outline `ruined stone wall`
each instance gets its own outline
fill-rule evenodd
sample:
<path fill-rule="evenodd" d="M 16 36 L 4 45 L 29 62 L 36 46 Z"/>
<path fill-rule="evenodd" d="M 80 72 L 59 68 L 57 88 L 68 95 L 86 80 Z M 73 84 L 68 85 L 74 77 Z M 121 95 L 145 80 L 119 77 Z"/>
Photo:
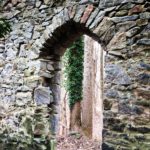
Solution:
<path fill-rule="evenodd" d="M 104 97 L 103 99 L 104 111 L 103 149 L 134 149 L 149 150 L 150 127 L 149 120 L 150 113 L 149 109 L 150 105 L 150 97 L 149 93 L 150 87 L 150 27 L 149 20 L 150 16 L 149 9 L 149 2 L 146 0 L 102 0 L 92 4 L 91 2 L 71 3 L 67 4 L 67 7 L 50 3 L 54 1 L 27 0 L 19 1 L 15 0 L 10 3 L 9 2 L 4 5 L 4 13 L 1 13 L 0 16 L 5 16 L 10 22 L 12 26 L 12 31 L 5 38 L 0 40 L 0 100 L 1 106 L 0 113 L 1 121 L 7 122 L 7 128 L 6 133 L 12 133 L 11 127 L 18 134 L 18 129 L 22 129 L 23 123 L 27 115 L 33 121 L 32 125 L 33 136 L 38 136 L 46 133 L 51 128 L 46 124 L 50 121 L 52 127 L 56 126 L 58 118 L 56 117 L 53 119 L 49 117 L 50 112 L 49 107 L 57 110 L 56 104 L 58 104 L 60 99 L 59 90 L 59 80 L 57 80 L 61 69 L 60 62 L 60 57 L 73 40 L 83 34 L 87 34 L 100 43 L 103 48 L 107 53 L 105 59 Z M 6 129 L 3 125 L 2 129 Z"/>
<path fill-rule="evenodd" d="M 114 149 L 141 149 L 147 150 L 149 149 L 150 127 L 149 121 L 150 111 L 150 93 L 149 95 L 150 87 L 150 74 L 149 70 L 150 64 L 150 26 L 149 21 L 150 17 L 148 12 L 142 12 L 146 9 L 149 9 L 148 2 L 147 2 L 143 6 L 142 1 L 135 1 L 142 4 L 137 4 L 129 3 L 121 7 L 120 10 L 115 13 L 116 25 L 117 34 L 113 37 L 108 45 L 107 49 L 108 51 L 105 57 L 105 63 L 104 94 L 104 103 L 103 101 L 104 109 L 104 122 L 103 139 L 105 142 L 102 147 L 105 149 L 114 147 Z M 138 17 L 135 21 L 122 21 L 117 19 L 125 19 L 125 13 L 129 17 L 133 14 Z M 107 146 L 108 142 L 110 146 Z"/>
<path fill-rule="evenodd" d="M 102 143 L 102 139 L 103 121 L 103 84 L 104 64 L 103 59 L 104 55 L 103 54 L 104 52 L 99 43 L 94 40 L 90 37 L 86 36 L 84 36 L 84 73 L 83 88 L 83 92 L 82 111 L 82 127 L 86 135 L 93 138 L 93 139 L 98 141 L 101 143 Z"/>
<path fill-rule="evenodd" d="M 9 149 L 14 150 L 23 148 L 29 150 L 45 148 L 50 148 L 51 131 L 49 130 L 51 129 L 55 130 L 55 122 L 53 118 L 50 114 L 54 113 L 47 105 L 53 102 L 53 98 L 51 90 L 49 86 L 43 77 L 44 76 L 52 77 L 53 75 L 48 71 L 53 71 L 52 61 L 43 60 L 39 60 L 39 51 L 35 48 L 33 48 L 33 43 L 41 44 L 37 40 L 43 33 L 47 25 L 49 25 L 54 12 L 57 12 L 58 9 L 51 6 L 52 1 L 45 1 L 43 2 L 39 0 L 35 1 L 36 0 L 21 1 L 18 0 L 5 3 L 3 7 L 3 11 L 0 15 L 6 17 L 11 24 L 12 30 L 6 37 L 0 40 L 0 150 Z M 39 71 L 43 74 L 42 70 L 46 70 L 46 72 L 41 78 L 39 75 Z M 60 5 L 58 1 L 56 5 Z M 60 6 L 58 10 L 62 10 Z"/>
<path fill-rule="evenodd" d="M 93 105 L 93 94 L 92 87 L 93 89 L 92 82 L 92 69 L 93 69 L 92 65 L 92 61 L 93 47 L 94 46 L 92 42 L 94 41 L 90 38 L 86 36 L 84 38 L 84 69 L 83 87 L 83 93 L 82 110 L 82 127 L 86 135 L 91 136 L 92 134 L 92 130 L 93 126 L 92 123 L 92 119 L 93 109 L 92 111 Z"/>

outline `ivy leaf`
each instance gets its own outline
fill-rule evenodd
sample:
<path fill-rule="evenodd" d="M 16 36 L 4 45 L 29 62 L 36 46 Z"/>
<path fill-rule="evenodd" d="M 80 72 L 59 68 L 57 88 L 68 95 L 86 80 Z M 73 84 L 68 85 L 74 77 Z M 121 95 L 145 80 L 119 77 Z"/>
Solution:
<path fill-rule="evenodd" d="M 1 18 L 0 19 L 0 38 L 4 37 L 7 33 L 11 31 L 11 29 L 10 24 L 5 20 L 7 19 Z"/>
<path fill-rule="evenodd" d="M 83 66 L 84 50 L 83 41 L 82 37 L 75 41 L 71 47 L 67 49 L 63 57 L 64 72 L 65 79 L 63 84 L 68 94 L 69 99 L 69 103 L 71 109 L 75 103 L 82 100 L 82 89 L 83 71 Z"/>

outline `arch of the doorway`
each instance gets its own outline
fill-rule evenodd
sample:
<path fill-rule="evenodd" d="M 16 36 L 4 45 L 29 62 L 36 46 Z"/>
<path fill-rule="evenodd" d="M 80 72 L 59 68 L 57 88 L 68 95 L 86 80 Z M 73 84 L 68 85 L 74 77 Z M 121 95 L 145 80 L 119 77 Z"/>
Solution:
<path fill-rule="evenodd" d="M 149 87 L 149 77 L 148 66 L 146 66 L 149 62 L 149 20 L 149 2 L 145 0 L 105 0 L 101 0 L 99 7 L 95 7 L 87 18 L 90 20 L 91 17 L 91 28 L 88 26 L 90 31 L 97 33 L 101 29 L 103 30 L 102 35 L 100 39 L 103 41 L 108 41 L 107 38 L 111 39 L 113 37 L 114 40 L 111 40 L 111 43 L 107 49 L 111 50 L 116 48 L 116 45 L 120 47 L 115 51 L 111 51 L 111 55 L 108 59 L 107 63 L 112 64 L 107 66 L 107 73 L 112 73 L 112 76 L 107 76 L 111 78 L 106 82 L 111 84 L 107 85 L 109 89 L 106 96 L 108 96 L 106 100 L 112 96 L 112 93 L 119 93 L 119 97 L 111 97 L 113 101 L 106 101 L 106 105 L 105 109 L 108 110 L 106 116 L 113 118 L 105 118 L 106 123 L 105 123 L 104 142 L 114 143 L 113 146 L 116 145 L 115 148 L 119 145 L 122 149 L 126 148 L 122 145 L 122 141 L 117 140 L 121 138 L 126 142 L 125 138 L 134 139 L 124 132 L 125 128 L 130 134 L 134 130 L 135 136 L 140 134 L 141 136 L 146 138 L 144 141 L 145 145 L 148 138 L 147 138 L 149 130 L 147 121 L 148 117 L 144 115 L 149 115 L 149 113 L 142 112 L 148 109 L 142 105 L 143 99 L 145 103 L 149 98 L 147 91 Z M 28 22 L 32 17 L 33 21 L 35 17 L 35 20 L 36 24 L 32 21 L 32 26 L 39 25 L 48 19 L 49 19 L 51 25 L 51 20 L 49 17 L 49 13 L 51 10 L 43 8 L 42 12 L 46 17 L 39 19 L 36 18 L 38 15 L 32 16 L 35 12 L 40 13 L 41 15 L 41 8 L 36 6 L 36 10 L 40 10 L 40 11 L 35 11 L 32 7 L 28 7 L 28 4 L 24 7 L 24 4 L 23 5 L 25 12 L 20 11 L 20 7 L 13 7 L 13 12 L 15 11 L 14 15 L 11 19 L 14 25 L 14 28 L 16 28 L 16 23 L 22 26 L 24 18 L 25 16 L 25 22 Z M 14 32 L 6 42 L 6 44 L 11 43 L 16 47 L 16 43 L 13 39 L 17 39 L 17 43 L 21 40 L 18 40 L 21 35 L 30 43 L 31 39 L 32 46 L 27 46 L 25 50 L 29 50 L 31 48 L 36 54 L 41 48 L 47 39 L 51 38 L 51 34 L 46 30 L 42 38 L 38 39 L 42 35 L 40 30 L 40 36 L 36 39 L 33 40 L 30 36 L 23 35 L 26 31 L 22 33 L 17 33 L 14 37 Z M 18 76 L 20 73 L 21 66 L 19 68 L 20 62 L 24 64 L 24 62 L 19 61 L 19 64 L 15 63 L 18 67 L 18 71 L 15 70 L 15 74 L 9 74 L 18 81 L 13 81 L 16 89 L 20 84 L 18 85 L 19 80 L 17 79 L 21 78 L 21 84 L 23 83 L 28 86 L 26 82 L 26 77 L 24 82 L 24 77 L 22 77 L 22 74 Z M 134 146 L 137 148 L 141 147 L 142 142 L 135 139 L 133 140 L 137 142 Z M 60 25 L 52 21 L 52 28 L 56 28 L 54 30 L 63 24 L 64 22 Z M 133 143 L 126 143 L 127 148 L 132 150 Z M 37 83 L 33 88 L 31 85 L 31 93 L 34 94 L 34 89 L 40 85 Z M 71 5 L 71 10 L 78 12 L 79 5 L 73 9 Z M 37 74 L 39 67 L 36 66 L 37 70 L 34 75 L 37 75 L 36 81 L 40 78 Z M 8 50 L 7 46 L 4 46 L 5 50 L 4 54 L 12 51 Z M 38 56 L 34 56 L 28 61 L 37 60 Z M 117 91 L 115 88 L 111 88 L 112 84 L 118 89 L 119 87 L 121 91 Z M 94 32 L 94 26 L 92 30 L 92 25 L 97 24 L 95 26 L 98 30 Z M 3 85 L 7 84 L 8 89 L 10 90 L 11 83 L 6 83 Z M 64 18 L 67 20 L 65 16 L 55 17 L 59 19 Z M 115 23 L 109 26 L 108 20 Z M 119 135 L 113 134 L 112 135 L 113 131 L 117 131 Z M 74 16 L 72 18 L 73 21 L 77 14 L 73 12 Z M 115 114 L 119 114 L 120 118 L 116 118 Z M 7 76 L 3 79 L 2 83 L 6 81 Z M 128 60 L 126 60 L 125 54 L 128 54 Z M 60 12 L 58 7 L 57 12 L 58 16 Z M 90 21 L 88 21 L 83 25 L 87 27 L 87 23 Z M 32 34 L 36 31 L 36 29 L 33 29 Z M 36 3 L 32 1 L 29 5 Z M 61 9 L 64 10 L 65 6 L 62 6 Z M 17 96 L 16 92 L 12 98 Z M 103 8 L 103 1 L 106 4 Z M 22 27 L 19 27 L 20 30 L 24 30 Z M 28 100 L 32 102 L 32 97 Z M 108 111 L 111 109 L 114 109 L 109 113 Z M 114 59 L 112 55 L 117 56 Z M 28 98 L 22 98 L 26 101 Z M 41 118 L 44 118 L 44 115 L 41 115 Z M 131 119 L 127 117 L 132 115 Z M 18 52 L 20 49 L 17 45 Z M 19 57 L 24 57 L 24 53 L 23 56 L 16 56 Z M 109 81 L 113 78 L 113 82 Z M 138 123 L 142 123 L 140 127 Z M 145 133 L 144 136 L 140 132 Z M 46 0 L 41 4 L 43 5 Z M 47 5 L 47 8 L 51 7 Z M 66 12 L 68 13 L 68 7 Z M 118 56 L 121 59 L 117 59 Z M 14 63 L 14 61 L 10 61 L 10 62 Z M 114 100 L 117 102 L 114 104 Z M 30 9 L 32 13 L 29 12 Z M 98 26 L 102 28 L 97 28 Z M 126 120 L 123 119 L 124 116 Z M 120 133 L 125 133 L 124 135 Z M 139 142 L 138 146 L 136 144 Z M 98 21 L 99 25 L 96 22 Z M 107 42 L 103 42 L 106 44 L 105 47 Z M 42 112 L 45 114 L 45 111 Z M 114 136 L 116 137 L 114 140 Z M 138 117 L 134 116 L 137 115 Z M 18 31 L 18 25 L 17 28 Z"/>
<path fill-rule="evenodd" d="M 61 98 L 60 94 L 61 92 L 61 88 L 60 83 L 61 85 L 60 76 L 60 71 L 61 69 L 59 65 L 61 64 L 61 58 L 63 55 L 67 47 L 68 48 L 69 47 L 71 43 L 84 34 L 86 34 L 91 37 L 96 41 L 100 42 L 99 39 L 99 37 L 81 24 L 73 22 L 72 21 L 68 22 L 60 27 L 56 29 L 52 35 L 51 39 L 47 39 L 45 43 L 43 44 L 43 48 L 41 49 L 40 58 L 45 59 L 50 58 L 51 62 L 52 60 L 55 65 L 54 66 L 54 72 L 53 70 L 54 77 L 50 79 L 45 78 L 44 82 L 43 84 L 49 86 L 53 93 L 54 98 L 54 102 L 55 106 L 59 108 Z M 87 136 L 92 136 L 91 134 L 93 129 L 92 128 L 92 121 L 93 123 L 92 116 L 94 115 L 90 114 L 86 116 L 86 120 L 91 120 L 86 123 L 84 123 L 84 132 L 89 133 L 91 133 Z M 55 119 L 56 119 L 57 121 L 60 116 L 59 111 L 57 111 L 58 114 Z M 89 108 L 92 109 L 92 100 L 91 103 Z M 58 125 L 56 125 L 57 127 L 53 130 L 57 130 Z M 48 82 L 49 83 L 44 83 L 46 82 Z M 88 130 L 90 129 L 91 131 Z"/>
<path fill-rule="evenodd" d="M 64 50 L 70 46 L 73 42 L 81 36 L 85 34 L 91 37 L 95 40 L 104 45 L 100 40 L 99 36 L 93 33 L 87 28 L 82 24 L 77 23 L 71 20 L 70 21 L 57 28 L 52 34 L 51 32 L 51 37 L 45 40 L 45 42 L 40 50 L 40 58 L 45 57 L 43 56 L 53 55 L 57 55 L 62 56 L 64 52 Z"/>
<path fill-rule="evenodd" d="M 60 96 L 58 93 L 60 93 L 59 83 L 57 82 L 60 82 L 53 79 L 57 76 L 58 71 L 61 69 L 59 65 L 60 59 L 64 52 L 75 39 L 84 34 L 86 34 L 91 37 L 95 40 L 99 42 L 102 47 L 103 50 L 107 50 L 107 47 L 110 47 L 109 44 L 113 37 L 122 35 L 122 32 L 119 27 L 117 29 L 115 22 L 112 18 L 107 16 L 108 14 L 114 10 L 115 9 L 109 9 L 105 12 L 104 12 L 98 8 L 91 4 L 87 4 L 89 5 L 76 5 L 72 6 L 72 8 L 69 7 L 62 10 L 53 17 L 52 22 L 49 26 L 46 27 L 46 29 L 43 34 L 39 40 L 40 44 L 38 46 L 40 53 L 39 59 L 44 59 L 52 61 L 53 61 L 54 66 L 54 70 L 51 71 L 54 77 L 49 80 L 46 79 L 50 77 L 45 77 L 43 85 L 48 85 L 48 84 L 44 82 L 46 81 L 50 82 L 49 86 L 53 93 L 54 98 L 54 102 L 55 104 L 59 104 Z M 42 77 L 43 75 L 43 71 L 42 74 L 40 69 L 39 75 Z M 123 40 L 125 39 L 126 40 L 125 34 L 123 34 Z M 110 44 L 114 44 L 116 43 L 112 43 Z"/>
<path fill-rule="evenodd" d="M 134 39 L 133 41 L 129 43 L 128 39 L 132 39 L 132 35 L 126 34 L 126 32 L 131 30 L 131 29 L 136 27 L 140 28 L 139 32 L 141 32 L 148 23 L 146 22 L 142 24 L 139 23 L 141 23 L 138 15 L 135 15 L 134 12 L 128 12 L 131 10 L 127 10 L 127 12 L 132 14 L 130 16 L 117 17 L 114 15 L 119 7 L 117 6 L 114 8 L 107 9 L 108 12 L 104 12 L 98 8 L 98 12 L 96 14 L 96 9 L 90 5 L 86 5 L 85 9 L 86 8 L 91 8 L 91 12 L 87 15 L 86 20 L 83 24 L 82 19 L 87 9 L 80 14 L 77 12 L 72 8 L 70 13 L 69 9 L 65 10 L 65 14 L 67 12 L 69 16 L 69 18 L 65 19 L 65 16 L 56 15 L 53 20 L 51 25 L 45 30 L 45 32 L 41 38 L 39 39 L 40 43 L 40 48 L 41 53 L 40 58 L 44 58 L 48 56 L 53 56 L 49 59 L 59 61 L 59 56 L 61 56 L 66 48 L 68 47 L 71 42 L 68 42 L 69 40 L 70 39 L 74 40 L 80 35 L 84 33 L 89 35 L 97 40 L 102 45 L 103 49 L 110 51 L 107 53 L 109 53 L 126 61 L 128 58 L 128 52 L 133 50 L 133 45 L 137 42 L 135 41 L 139 39 Z M 65 33 L 70 26 L 69 24 L 74 25 L 70 27 L 70 31 L 68 35 L 68 37 L 62 39 L 63 33 L 65 36 Z M 93 16 L 92 21 L 93 23 L 88 26 L 87 27 L 87 23 L 91 18 L 91 16 Z M 125 84 L 123 80 L 121 80 L 121 85 L 127 84 L 128 85 L 132 83 L 130 82 L 126 83 Z M 75 29 L 79 32 L 72 33 Z M 118 52 L 114 52 L 114 50 L 119 50 L 119 54 Z M 59 52 L 56 50 L 60 50 Z M 65 41 L 67 41 L 67 42 L 66 44 Z M 115 67 L 115 64 L 114 66 L 111 67 Z M 61 43 L 60 45 L 58 44 Z"/>

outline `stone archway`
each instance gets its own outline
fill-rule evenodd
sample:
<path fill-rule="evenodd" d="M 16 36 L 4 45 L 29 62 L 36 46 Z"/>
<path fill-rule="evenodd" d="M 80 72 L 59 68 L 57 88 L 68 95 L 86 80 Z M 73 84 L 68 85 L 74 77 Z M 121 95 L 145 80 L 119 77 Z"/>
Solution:
<path fill-rule="evenodd" d="M 131 3 L 131 6 L 128 6 L 127 2 L 117 2 L 112 5 L 108 7 L 105 3 L 102 7 L 96 7 L 92 4 L 79 4 L 64 8 L 53 17 L 51 25 L 47 27 L 39 41 L 42 47 L 40 49 L 41 52 L 40 57 L 42 58 L 50 56 L 50 59 L 59 60 L 59 56 L 61 56 L 70 43 L 74 40 L 79 36 L 83 34 L 87 34 L 88 35 L 100 43 L 104 50 L 107 52 L 106 61 L 108 65 L 106 63 L 106 79 L 104 87 L 104 110 L 107 112 L 104 115 L 104 127 L 106 128 L 106 135 L 103 137 L 107 139 L 107 131 L 109 133 L 110 130 L 116 130 L 120 134 L 124 131 L 128 124 L 127 122 L 122 122 L 119 118 L 114 119 L 112 115 L 128 118 L 130 120 L 134 115 L 138 113 L 142 114 L 143 112 L 140 107 L 135 106 L 128 101 L 125 105 L 120 101 L 117 100 L 124 98 L 122 97 L 118 98 L 119 89 L 117 90 L 117 85 L 125 87 L 131 87 L 131 91 L 126 91 L 130 96 L 131 97 L 126 99 L 132 99 L 133 92 L 134 88 L 134 84 L 130 78 L 123 69 L 125 66 L 125 70 L 130 72 L 125 64 L 128 62 L 135 52 L 134 50 L 136 47 L 140 49 L 141 46 L 138 47 L 138 45 L 145 45 L 143 40 L 139 40 L 138 37 L 134 38 L 134 35 L 144 31 L 144 30 L 148 25 L 146 13 L 142 13 L 143 9 L 140 4 L 146 4 L 143 2 Z M 114 123 L 116 127 L 109 124 L 109 119 L 115 121 L 119 121 L 118 125 Z M 143 18 L 139 17 L 139 13 L 144 14 Z M 124 115 L 121 113 L 124 111 L 130 115 Z M 109 99 L 115 99 L 115 102 L 110 101 Z M 134 107 L 136 107 L 136 112 L 134 112 Z M 126 112 L 126 109 L 129 109 L 129 112 Z M 101 9 L 107 7 L 107 9 Z M 107 142 L 109 142 L 109 136 Z M 133 6 L 133 9 L 130 7 Z M 106 124 L 109 126 L 105 126 Z M 128 14 L 128 16 L 125 15 Z M 112 112 L 112 114 L 109 113 Z"/>
<path fill-rule="evenodd" d="M 94 28 L 99 25 L 97 21 L 92 25 L 94 30 L 92 31 L 88 28 L 88 24 L 86 28 L 86 23 L 90 24 L 93 22 L 88 21 L 89 17 L 92 16 L 92 20 L 96 17 L 96 13 L 94 12 L 92 11 L 96 8 L 92 5 L 76 5 L 78 6 L 74 6 L 71 8 L 65 9 L 63 10 L 55 16 L 52 20 L 52 24 L 45 29 L 44 33 L 39 41 L 43 41 L 41 45 L 44 46 L 39 50 L 41 51 L 40 56 L 40 58 L 44 58 L 48 64 L 50 60 L 54 62 L 51 63 L 56 64 L 54 68 L 55 69 L 50 71 L 55 75 L 48 81 L 50 82 L 49 86 L 53 93 L 54 97 L 54 104 L 59 106 L 60 100 L 60 87 L 58 79 L 59 78 L 55 79 L 59 74 L 59 64 L 60 58 L 63 54 L 65 50 L 75 39 L 84 34 L 86 34 L 90 36 L 94 39 L 100 42 L 100 37 L 95 33 L 100 31 L 99 30 L 98 28 Z M 99 114 L 99 118 L 98 116 L 96 121 L 96 118 L 94 123 L 92 119 L 94 115 L 91 112 L 88 116 L 86 110 L 83 109 L 82 112 L 83 125 L 82 126 L 84 129 L 84 131 L 87 135 L 88 131 L 91 134 L 88 134 L 91 138 L 92 134 L 92 130 L 97 126 L 92 125 L 97 123 L 95 122 L 101 122 L 102 124 L 102 110 L 100 113 L 98 108 L 94 111 L 95 113 L 94 114 Z M 47 85 L 47 80 L 50 76 L 50 74 L 48 74 L 41 69 L 40 71 L 41 77 L 44 77 L 44 81 L 43 85 Z M 92 107 L 92 101 L 90 105 L 90 106 L 89 105 L 85 103 L 83 108 L 87 108 L 88 106 L 89 110 L 94 108 L 90 107 L 91 105 Z M 78 9 L 82 12 L 80 12 L 76 14 L 74 13 L 74 9 Z M 102 134 L 98 133 L 96 134 L 97 139 L 99 134 L 99 139 L 101 139 L 100 135 Z M 59 116 L 58 117 L 54 119 L 58 121 Z M 92 14 L 90 13 L 94 13 L 94 17 Z M 98 121 L 98 117 L 99 119 L 101 121 Z M 108 21 L 104 21 L 105 23 Z M 97 113 L 96 111 L 97 109 L 98 111 Z M 57 126 L 56 123 L 55 126 Z"/>
<path fill-rule="evenodd" d="M 148 149 L 150 144 L 145 142 L 149 137 L 150 128 L 149 127 L 149 91 L 150 79 L 149 70 L 150 58 L 149 51 L 150 47 L 149 34 L 149 2 L 145 0 L 102 0 L 97 3 L 85 2 L 67 3 L 61 7 L 53 8 L 45 1 L 43 2 L 36 0 L 31 2 L 31 1 L 21 3 L 16 1 L 14 5 L 20 5 L 13 8 L 13 15 L 7 11 L 11 9 L 11 5 L 7 6 L 6 12 L 6 16 L 9 14 L 8 18 L 13 22 L 13 30 L 18 29 L 18 25 L 20 30 L 12 32 L 10 36 L 5 42 L 3 39 L 0 48 L 1 63 L 2 67 L 1 71 L 0 78 L 2 88 L 0 89 L 2 96 L 0 95 L 6 101 L 21 102 L 19 107 L 24 108 L 29 103 L 28 107 L 34 103 L 38 105 L 49 105 L 53 100 L 50 89 L 47 84 L 54 74 L 54 67 L 55 65 L 59 71 L 59 66 L 54 62 L 59 62 L 59 56 L 62 55 L 66 47 L 81 34 L 87 34 L 95 40 L 98 41 L 106 52 L 105 63 L 104 96 L 104 108 L 103 115 L 104 119 L 103 140 L 103 147 L 107 149 L 127 149 L 139 148 Z M 45 107 L 44 107 L 41 112 L 37 109 L 44 121 L 48 120 L 45 114 L 49 114 Z M 19 9 L 25 6 L 25 8 L 22 13 Z M 22 22 L 22 17 L 26 22 Z M 40 101 L 38 101 L 38 96 L 40 97 Z M 48 133 L 46 129 L 44 133 Z M 57 4 L 52 5 L 57 7 Z"/>
<path fill-rule="evenodd" d="M 61 94 L 60 76 L 61 72 L 60 73 L 61 68 L 60 66 L 61 62 L 61 58 L 67 47 L 77 38 L 85 33 L 93 37 L 93 38 L 98 40 L 98 37 L 94 34 L 92 33 L 86 28 L 82 25 L 78 23 L 76 23 L 71 20 L 72 21 L 70 21 L 62 26 L 60 28 L 56 29 L 55 33 L 53 33 L 54 37 L 52 37 L 52 42 L 49 38 L 46 42 L 43 49 L 41 49 L 40 57 L 46 59 L 48 64 L 49 62 L 49 58 L 50 56 L 50 61 L 52 61 L 54 70 L 50 71 L 53 73 L 54 77 L 50 78 L 52 79 L 47 80 L 47 78 L 49 78 L 49 75 L 47 75 L 47 77 L 44 77 L 44 81 L 43 85 L 46 85 L 48 80 L 49 84 L 50 88 L 51 89 L 54 97 L 54 102 L 53 104 L 57 107 L 57 111 L 58 110 L 60 106 Z M 82 128 L 84 128 L 84 133 L 89 136 L 92 137 L 92 130 L 96 127 L 92 125 L 97 123 L 93 122 L 93 110 L 91 110 L 91 114 L 86 112 L 84 108 L 93 109 L 92 104 L 93 103 L 91 99 L 90 105 L 87 105 L 89 104 L 85 102 L 84 106 L 82 108 Z M 60 112 L 56 112 L 59 113 L 55 115 L 55 120 L 57 120 L 57 122 L 55 125 L 56 129 L 54 130 L 60 130 L 56 127 L 59 127 L 60 122 L 58 121 L 60 116 Z M 102 110 L 101 113 L 95 112 L 95 114 L 99 114 L 99 120 L 101 120 L 100 122 L 97 117 L 97 121 L 102 123 Z M 101 138 L 100 135 L 102 134 L 98 133 L 97 134 L 97 139 Z M 43 70 L 42 70 L 39 72 L 43 74 Z M 89 132 L 91 134 L 86 134 Z M 51 49 L 49 52 L 49 48 Z M 71 114 L 74 112 L 70 111 L 72 112 Z M 99 138 L 98 137 L 99 134 Z"/>

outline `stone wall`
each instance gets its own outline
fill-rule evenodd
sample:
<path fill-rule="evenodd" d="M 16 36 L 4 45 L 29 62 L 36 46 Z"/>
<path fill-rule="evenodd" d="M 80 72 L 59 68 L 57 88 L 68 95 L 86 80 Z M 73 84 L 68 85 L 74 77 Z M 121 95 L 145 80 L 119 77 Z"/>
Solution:
<path fill-rule="evenodd" d="M 149 109 L 150 105 L 149 101 L 150 97 L 149 93 L 150 87 L 150 55 L 149 51 L 150 47 L 150 27 L 149 20 L 150 16 L 149 9 L 149 2 L 146 0 L 101 0 L 97 2 L 86 1 L 68 3 L 64 6 L 57 1 L 41 0 L 14 0 L 11 2 L 7 1 L 4 5 L 4 12 L 0 14 L 1 16 L 5 16 L 10 22 L 12 26 L 12 32 L 3 39 L 0 40 L 0 100 L 1 104 L 0 115 L 1 121 L 6 121 L 8 126 L 15 126 L 13 132 L 18 133 L 18 127 L 21 128 L 24 117 L 27 113 L 32 118 L 31 111 L 33 108 L 33 115 L 42 116 L 45 121 L 36 119 L 32 129 L 36 137 L 37 133 L 35 127 L 41 128 L 41 122 L 51 122 L 54 127 L 57 123 L 58 117 L 50 118 L 49 106 L 55 114 L 58 108 L 56 107 L 60 100 L 59 89 L 59 81 L 57 77 L 61 69 L 60 62 L 60 58 L 63 54 L 66 48 L 78 37 L 83 34 L 87 34 L 99 42 L 105 51 L 107 52 L 105 60 L 104 98 L 104 114 L 103 149 L 134 149 L 149 150 L 150 129 L 149 118 L 150 114 Z M 43 123 L 41 135 L 51 128 Z M 6 133 L 10 133 L 9 129 Z"/>
<path fill-rule="evenodd" d="M 92 119 L 93 109 L 92 111 L 93 105 L 93 99 L 92 82 L 92 68 L 93 70 L 92 63 L 93 45 L 93 40 L 87 36 L 85 36 L 84 39 L 84 70 L 83 87 L 83 93 L 82 110 L 82 126 L 83 130 L 87 136 L 92 136 L 92 130 L 93 126 L 92 123 Z"/>
<path fill-rule="evenodd" d="M 103 50 L 98 42 L 87 36 L 84 36 L 84 73 L 83 88 L 83 92 L 82 111 L 82 128 L 84 132 L 87 136 L 91 137 L 95 140 L 100 141 L 98 142 L 102 143 L 102 139 L 103 121 L 103 75 L 104 73 Z"/>

